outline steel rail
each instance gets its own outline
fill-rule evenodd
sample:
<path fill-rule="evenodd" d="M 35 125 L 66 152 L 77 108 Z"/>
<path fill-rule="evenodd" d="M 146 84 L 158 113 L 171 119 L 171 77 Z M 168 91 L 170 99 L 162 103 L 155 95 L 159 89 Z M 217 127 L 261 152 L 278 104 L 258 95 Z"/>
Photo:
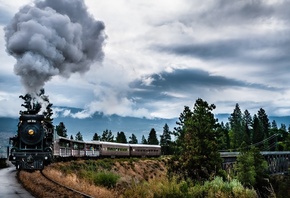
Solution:
<path fill-rule="evenodd" d="M 71 188 L 59 183 L 60 182 L 55 181 L 47 176 L 47 175 L 44 174 L 43 171 L 40 171 L 41 175 L 47 179 L 48 180 L 55 184 L 60 186 L 66 189 L 82 196 L 85 198 L 95 198 L 82 192 L 76 190 L 72 188 Z"/>

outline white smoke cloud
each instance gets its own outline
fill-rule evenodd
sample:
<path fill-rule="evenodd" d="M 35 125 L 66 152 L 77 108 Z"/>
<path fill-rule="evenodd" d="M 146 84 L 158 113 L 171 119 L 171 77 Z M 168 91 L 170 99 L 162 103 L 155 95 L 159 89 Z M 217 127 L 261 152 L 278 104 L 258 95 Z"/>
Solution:
<path fill-rule="evenodd" d="M 48 81 L 55 75 L 60 75 L 64 77 L 69 77 L 73 73 L 83 73 L 89 70 L 92 63 L 96 61 L 102 61 L 104 56 L 103 47 L 106 36 L 104 32 L 105 25 L 102 21 L 97 21 L 87 12 L 87 8 L 82 0 L 35 0 L 34 5 L 29 5 L 22 7 L 12 20 L 10 24 L 5 27 L 6 48 L 8 53 L 16 58 L 17 62 L 14 68 L 14 72 L 21 77 L 21 80 L 27 92 L 31 93 L 36 92 Z"/>

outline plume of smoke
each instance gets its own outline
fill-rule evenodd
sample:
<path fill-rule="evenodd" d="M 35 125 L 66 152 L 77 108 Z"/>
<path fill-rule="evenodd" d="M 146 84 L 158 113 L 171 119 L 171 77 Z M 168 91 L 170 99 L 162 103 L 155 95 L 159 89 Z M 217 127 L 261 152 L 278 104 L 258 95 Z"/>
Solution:
<path fill-rule="evenodd" d="M 105 27 L 103 22 L 95 20 L 87 11 L 87 7 L 82 0 L 35 0 L 33 6 L 28 5 L 23 7 L 16 14 L 9 25 L 5 26 L 5 35 L 7 52 L 16 58 L 17 62 L 14 67 L 15 73 L 20 76 L 23 83 L 28 93 L 34 93 L 40 90 L 44 85 L 48 81 L 55 75 L 60 75 L 69 78 L 71 74 L 76 72 L 83 73 L 89 70 L 92 63 L 96 61 L 102 61 L 104 54 L 103 47 L 106 36 L 104 32 Z"/>

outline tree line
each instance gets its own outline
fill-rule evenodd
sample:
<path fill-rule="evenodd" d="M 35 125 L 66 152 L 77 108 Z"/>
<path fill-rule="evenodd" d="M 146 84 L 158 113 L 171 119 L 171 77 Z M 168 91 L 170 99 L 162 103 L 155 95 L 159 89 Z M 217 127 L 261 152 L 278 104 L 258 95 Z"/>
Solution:
<path fill-rule="evenodd" d="M 226 123 L 223 122 L 219 123 L 217 119 L 213 117 L 215 124 L 215 130 L 217 134 L 216 138 L 217 140 L 217 149 L 220 151 L 238 151 L 246 147 L 254 146 L 261 151 L 277 151 L 290 150 L 290 124 L 287 129 L 285 124 L 283 124 L 278 128 L 275 119 L 270 123 L 268 116 L 263 108 L 260 108 L 257 113 L 252 116 L 247 109 L 243 112 L 242 112 L 238 103 L 237 103 L 233 111 L 230 115 Z M 113 131 L 107 129 L 102 132 L 102 134 L 94 133 L 92 140 L 97 141 L 102 141 L 122 143 L 139 144 L 137 143 L 145 144 L 160 145 L 162 149 L 162 154 L 167 155 L 171 155 L 175 152 L 178 152 L 176 145 L 178 144 L 178 138 L 180 135 L 180 126 L 181 122 L 190 110 L 189 106 L 185 106 L 184 111 L 180 116 L 179 121 L 175 124 L 179 125 L 171 132 L 167 124 L 164 125 L 162 134 L 158 139 L 156 131 L 153 127 L 146 138 L 143 134 L 140 142 L 139 142 L 136 135 L 132 133 L 128 140 L 125 133 L 123 131 L 117 132 L 116 136 L 111 132 Z M 67 130 L 63 122 L 60 122 L 55 128 L 58 135 L 67 138 Z M 69 138 L 80 141 L 84 141 L 81 132 L 77 132 L 75 138 L 72 134 Z M 203 130 L 202 134 L 207 132 Z M 196 137 L 200 139 L 205 137 Z"/>
<path fill-rule="evenodd" d="M 235 178 L 242 183 L 245 187 L 254 188 L 261 197 L 271 197 L 273 194 L 269 181 L 267 171 L 267 163 L 259 151 L 268 149 L 279 150 L 283 150 L 288 148 L 289 130 L 287 133 L 285 125 L 281 125 L 281 128 L 275 127 L 275 120 L 270 126 L 268 117 L 266 113 L 262 108 L 252 117 L 246 109 L 243 115 L 237 103 L 229 118 L 229 122 L 225 124 L 218 122 L 212 111 L 217 107 L 213 104 L 209 104 L 200 98 L 196 100 L 192 109 L 185 105 L 183 112 L 180 115 L 178 122 L 172 133 L 175 138 L 174 141 L 167 142 L 172 156 L 169 161 L 169 175 L 179 178 L 180 181 L 194 181 L 194 183 L 204 183 L 205 181 L 212 180 L 219 175 L 225 180 L 230 181 Z M 229 173 L 222 169 L 222 164 L 223 160 L 220 155 L 220 150 L 234 151 L 240 151 L 233 171 Z"/>
<path fill-rule="evenodd" d="M 101 141 L 112 142 L 123 143 L 138 144 L 139 142 L 136 135 L 133 132 L 129 138 L 129 142 L 127 139 L 126 135 L 123 131 L 119 132 L 117 132 L 116 136 L 114 135 L 113 134 L 111 130 L 105 129 L 101 135 L 100 136 L 97 132 L 93 134 L 92 140 L 95 141 Z M 159 139 L 158 141 L 156 130 L 152 128 L 149 133 L 148 137 L 146 139 L 144 135 L 143 135 L 140 143 L 143 144 L 159 145 Z M 56 132 L 59 136 L 67 138 L 68 137 L 67 130 L 64 123 L 60 122 L 55 128 Z M 74 138 L 72 134 L 69 139 L 74 140 L 83 141 L 83 137 L 81 133 L 82 132 L 77 132 Z"/>

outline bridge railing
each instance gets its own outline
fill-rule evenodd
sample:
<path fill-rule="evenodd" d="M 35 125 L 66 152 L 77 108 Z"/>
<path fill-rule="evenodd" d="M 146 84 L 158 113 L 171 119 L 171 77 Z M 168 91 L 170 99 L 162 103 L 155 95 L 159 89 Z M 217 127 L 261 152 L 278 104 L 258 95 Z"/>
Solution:
<path fill-rule="evenodd" d="M 290 151 L 262 151 L 261 153 L 264 157 L 268 164 L 268 170 L 270 174 L 288 173 L 289 169 L 290 161 Z M 236 161 L 236 159 L 239 154 L 239 152 L 220 152 L 221 157 L 224 159 L 223 166 L 225 169 L 229 168 L 233 168 L 234 164 Z"/>

